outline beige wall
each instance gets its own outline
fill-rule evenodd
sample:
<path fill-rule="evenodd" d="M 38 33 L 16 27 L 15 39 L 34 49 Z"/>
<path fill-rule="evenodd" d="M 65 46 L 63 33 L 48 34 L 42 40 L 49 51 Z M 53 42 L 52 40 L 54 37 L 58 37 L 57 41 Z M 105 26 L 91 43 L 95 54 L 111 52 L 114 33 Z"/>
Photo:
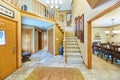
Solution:
<path fill-rule="evenodd" d="M 18 59 L 18 67 L 22 66 L 21 65 L 21 15 L 19 11 L 8 5 L 2 1 L 0 0 L 0 4 L 8 8 L 9 9 L 13 10 L 14 12 L 14 20 L 18 21 L 19 22 L 17 26 L 18 31 L 17 32 L 18 47 L 17 49 L 18 51 L 18 57 L 17 55 Z M 1 15 L 1 14 L 0 13 L 0 15 Z M 6 16 L 5 15 L 5 17 L 6 17 Z"/>
<path fill-rule="evenodd" d="M 80 15 L 84 14 L 84 43 L 80 43 L 81 52 L 84 60 L 85 64 L 88 65 L 88 57 L 87 52 L 88 54 L 87 47 L 88 42 L 87 38 L 88 34 L 87 36 L 87 28 L 88 30 L 87 25 L 87 21 L 88 21 L 96 15 L 98 14 L 112 5 L 118 1 L 120 0 L 112 0 L 100 6 L 95 8 L 96 9 L 91 9 L 87 2 L 87 0 L 73 0 L 72 11 L 72 16 L 73 20 L 72 18 L 73 25 L 72 29 L 73 27 L 73 32 L 74 30 L 74 18 L 78 16 L 82 16 Z"/>
<path fill-rule="evenodd" d="M 59 20 L 61 23 L 61 15 L 63 15 L 63 22 L 64 20 L 63 24 L 66 28 L 67 27 L 66 18 L 67 20 L 66 16 L 69 12 L 70 13 L 72 12 L 69 10 L 67 11 L 61 11 L 57 12 L 59 13 Z"/>
<path fill-rule="evenodd" d="M 67 37 L 74 36 L 74 32 L 65 32 L 65 36 Z"/>
<path fill-rule="evenodd" d="M 95 33 L 99 33 L 101 37 L 101 42 L 104 43 L 109 42 L 107 41 L 112 42 L 118 43 L 119 41 L 120 43 L 120 34 L 118 34 L 113 37 L 110 36 L 110 33 L 109 35 L 105 35 L 105 31 L 110 31 L 111 30 L 109 26 L 108 28 L 92 28 L 92 42 L 96 41 L 94 39 Z M 113 29 L 116 30 L 120 30 L 120 25 L 116 26 L 114 26 Z"/>
<path fill-rule="evenodd" d="M 108 28 L 94 28 L 93 26 L 92 31 L 92 42 L 98 41 L 102 41 L 100 42 L 105 43 L 109 41 L 110 43 L 110 36 L 109 35 L 105 35 L 105 31 L 108 31 L 110 29 Z M 95 35 L 98 34 L 99 35 L 101 39 L 95 39 Z"/>
<path fill-rule="evenodd" d="M 120 34 L 116 35 L 114 37 L 110 37 L 110 42 L 120 42 Z M 115 31 L 116 30 L 120 30 L 120 24 L 119 26 L 115 26 L 113 27 Z"/>

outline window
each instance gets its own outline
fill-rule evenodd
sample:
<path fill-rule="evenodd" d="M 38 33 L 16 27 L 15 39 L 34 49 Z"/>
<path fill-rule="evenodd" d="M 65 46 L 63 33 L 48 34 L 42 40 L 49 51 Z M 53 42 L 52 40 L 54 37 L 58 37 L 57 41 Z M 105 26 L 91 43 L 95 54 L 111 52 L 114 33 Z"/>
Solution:
<path fill-rule="evenodd" d="M 4 45 L 6 43 L 5 36 L 5 31 L 1 30 L 0 31 L 0 45 Z"/>

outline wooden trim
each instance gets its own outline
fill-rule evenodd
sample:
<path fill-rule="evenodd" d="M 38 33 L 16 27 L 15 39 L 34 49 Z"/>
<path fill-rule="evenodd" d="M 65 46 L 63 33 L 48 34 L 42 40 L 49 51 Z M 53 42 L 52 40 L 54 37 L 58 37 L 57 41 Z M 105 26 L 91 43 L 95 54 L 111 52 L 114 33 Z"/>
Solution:
<path fill-rule="evenodd" d="M 109 27 L 90 27 L 93 28 L 111 28 Z"/>
<path fill-rule="evenodd" d="M 65 12 L 70 11 L 72 13 L 71 11 L 73 10 L 61 10 L 57 12 Z"/>
<path fill-rule="evenodd" d="M 79 48 L 79 52 L 81 53 L 80 47 L 79 44 L 79 40 L 78 42 L 77 37 L 75 37 Z"/>
<path fill-rule="evenodd" d="M 88 67 L 85 63 L 82 55 L 81 57 L 83 60 L 83 64 L 87 67 Z"/>
<path fill-rule="evenodd" d="M 99 18 L 113 10 L 119 7 L 120 7 L 120 1 L 116 3 L 103 11 L 88 21 L 88 22 L 93 21 Z"/>
<path fill-rule="evenodd" d="M 92 38 L 91 29 L 91 22 L 86 23 L 88 24 L 88 49 L 87 47 L 88 51 L 88 67 L 87 65 L 88 69 L 92 69 L 92 50 L 91 52 L 92 46 L 91 48 L 92 44 L 91 46 L 92 39 L 91 36 Z"/>
<path fill-rule="evenodd" d="M 4 15 L 1 15 L 0 13 L 0 17 L 11 21 L 16 22 L 17 22 L 17 21 L 11 18 Z"/>
<path fill-rule="evenodd" d="M 120 26 L 120 24 L 116 24 L 118 25 L 115 25 L 107 27 L 91 27 L 94 28 L 110 28 Z"/>
<path fill-rule="evenodd" d="M 41 20 L 43 20 L 48 22 L 53 22 L 54 24 L 55 20 L 51 18 L 43 17 L 37 15 L 31 12 L 28 12 L 28 11 L 23 11 L 23 10 L 20 10 L 20 11 L 22 15 L 21 16 L 25 16 L 23 14 L 27 14 L 27 16 L 34 16 L 34 17 L 41 18 Z M 24 13 L 22 14 L 22 13 Z M 47 20 L 48 20 L 48 21 Z"/>
<path fill-rule="evenodd" d="M 18 70 L 19 66 L 19 60 L 18 47 L 18 22 L 16 22 L 16 67 Z M 21 49 L 22 49 L 22 48 L 21 47 Z"/>

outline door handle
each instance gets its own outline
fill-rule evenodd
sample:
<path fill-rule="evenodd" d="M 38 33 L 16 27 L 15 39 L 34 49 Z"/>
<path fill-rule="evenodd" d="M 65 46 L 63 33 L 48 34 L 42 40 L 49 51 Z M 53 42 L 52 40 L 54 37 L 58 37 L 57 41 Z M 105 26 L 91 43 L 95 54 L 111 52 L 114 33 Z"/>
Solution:
<path fill-rule="evenodd" d="M 17 46 L 13 47 L 13 52 L 16 53 L 16 47 Z"/>

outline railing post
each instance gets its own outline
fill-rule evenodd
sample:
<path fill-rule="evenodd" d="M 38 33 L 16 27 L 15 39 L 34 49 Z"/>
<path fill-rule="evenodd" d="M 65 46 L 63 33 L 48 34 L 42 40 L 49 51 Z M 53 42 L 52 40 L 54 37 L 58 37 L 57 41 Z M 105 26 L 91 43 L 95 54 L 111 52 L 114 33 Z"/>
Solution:
<path fill-rule="evenodd" d="M 65 63 L 67 63 L 67 59 L 66 48 L 66 43 L 65 32 L 65 27 L 64 30 L 64 57 Z"/>

